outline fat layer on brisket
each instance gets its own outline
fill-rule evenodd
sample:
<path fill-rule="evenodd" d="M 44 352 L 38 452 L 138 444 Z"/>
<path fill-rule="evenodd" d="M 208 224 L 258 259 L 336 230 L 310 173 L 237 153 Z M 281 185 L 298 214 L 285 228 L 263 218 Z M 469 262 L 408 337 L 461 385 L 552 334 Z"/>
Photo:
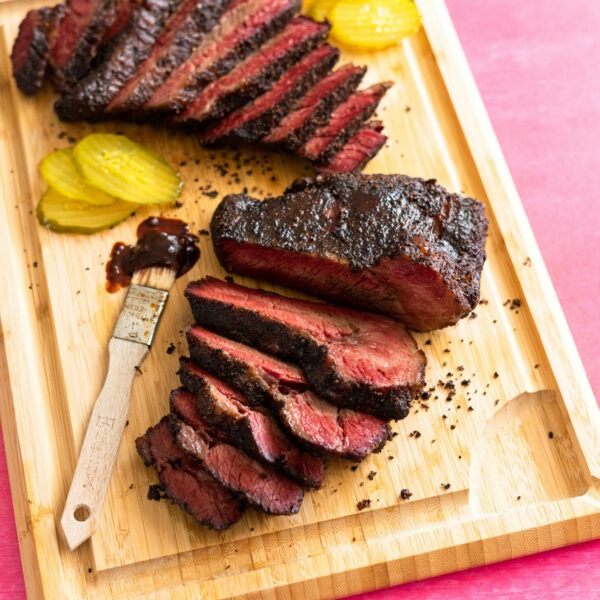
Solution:
<path fill-rule="evenodd" d="M 226 196 L 215 212 L 211 225 L 213 243 L 220 262 L 227 270 L 297 288 L 325 298 L 358 308 L 388 314 L 416 330 L 425 331 L 454 324 L 472 310 L 479 300 L 480 276 L 485 258 L 485 243 L 488 223 L 483 205 L 476 200 L 449 192 L 435 182 L 401 175 L 361 175 L 339 174 L 295 182 L 282 197 L 256 200 L 242 194 Z"/>
<path fill-rule="evenodd" d="M 211 277 L 188 284 L 186 294 L 197 322 L 204 326 L 236 340 L 256 347 L 265 352 L 297 362 L 306 378 L 321 396 L 337 405 L 369 413 L 384 419 L 400 419 L 407 416 L 412 399 L 424 385 L 425 357 L 402 325 L 386 317 L 335 306 L 297 300 L 220 281 Z"/>
<path fill-rule="evenodd" d="M 246 453 L 232 445 L 222 442 L 215 436 L 210 427 L 200 416 L 196 407 L 196 398 L 192 393 L 184 389 L 172 391 L 170 398 L 171 413 L 170 418 L 170 425 L 180 448 L 193 455 L 212 476 L 233 492 L 240 494 L 251 504 L 271 514 L 294 514 L 298 512 L 304 493 L 301 487 L 271 466 L 263 464 L 249 457 Z"/>
<path fill-rule="evenodd" d="M 288 433 L 302 445 L 319 454 L 340 456 L 349 460 L 360 461 L 370 453 L 380 451 L 389 436 L 389 427 L 385 422 L 373 416 L 338 407 L 324 400 L 312 391 L 303 375 L 296 367 L 250 347 L 225 338 L 195 324 L 187 330 L 187 337 L 191 356 L 196 363 L 242 392 L 246 403 L 259 407 L 266 406 L 273 410 Z"/>
<path fill-rule="evenodd" d="M 206 371 L 189 359 L 181 357 L 179 374 L 182 384 L 196 396 L 196 408 L 203 419 L 210 425 L 217 436 L 223 441 L 234 445 L 253 457 L 265 463 L 274 465 L 288 475 L 303 485 L 318 488 L 323 484 L 325 466 L 323 460 L 295 447 L 281 430 L 274 418 L 264 410 L 251 407 L 242 393 Z"/>
<path fill-rule="evenodd" d="M 169 426 L 169 417 L 164 417 L 157 425 L 148 429 L 144 435 L 136 439 L 136 449 L 147 466 L 152 466 L 157 472 L 166 495 L 188 512 L 201 524 L 209 528 L 220 530 L 225 529 L 240 519 L 244 506 L 243 502 L 238 496 L 227 489 L 201 467 L 199 462 L 189 454 L 180 449 L 175 442 Z"/>

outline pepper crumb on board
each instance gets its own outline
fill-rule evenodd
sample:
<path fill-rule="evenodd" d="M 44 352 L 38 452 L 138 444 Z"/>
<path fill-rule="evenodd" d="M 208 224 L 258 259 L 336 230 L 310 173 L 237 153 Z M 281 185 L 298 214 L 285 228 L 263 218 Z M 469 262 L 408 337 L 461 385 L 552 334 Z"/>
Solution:
<path fill-rule="evenodd" d="M 395 431 L 395 432 L 392 433 L 391 436 L 393 438 L 397 436 L 398 434 L 399 436 L 399 433 Z"/>
<path fill-rule="evenodd" d="M 549 431 L 548 434 L 548 438 L 552 439 L 553 437 L 554 439 L 554 435 L 552 431 Z"/>
<path fill-rule="evenodd" d="M 369 499 L 363 499 L 357 503 L 357 509 L 360 511 L 364 509 L 369 507 L 371 503 L 371 500 Z"/>
<path fill-rule="evenodd" d="M 201 235 L 209 236 L 210 235 L 208 230 L 204 229 L 198 231 L 198 234 Z"/>
<path fill-rule="evenodd" d="M 499 376 L 498 372 L 494 372 L 493 376 L 495 379 L 499 377 Z"/>
<path fill-rule="evenodd" d="M 406 500 L 410 498 L 413 494 L 409 489 L 404 488 L 404 489 L 401 490 L 400 495 L 401 499 Z"/>
<path fill-rule="evenodd" d="M 521 500 L 521 496 L 520 495 L 516 497 L 517 501 Z"/>
<path fill-rule="evenodd" d="M 356 471 L 358 467 L 357 465 L 354 465 L 350 467 L 351 472 L 352 471 Z"/>
<path fill-rule="evenodd" d="M 432 343 L 431 339 L 427 339 L 425 342 L 425 345 L 431 345 Z"/>
<path fill-rule="evenodd" d="M 148 489 L 147 498 L 150 500 L 154 500 L 158 501 L 163 497 L 162 493 L 163 487 L 159 484 L 151 484 Z"/>
<path fill-rule="evenodd" d="M 176 347 L 175 346 L 172 341 L 166 350 L 167 355 L 168 354 L 172 354 Z"/>
<path fill-rule="evenodd" d="M 93 570 L 90 566 L 88 569 L 88 573 L 92 573 L 93 571 Z"/>
<path fill-rule="evenodd" d="M 449 483 L 442 483 L 441 486 L 443 489 L 448 490 L 451 486 L 451 484 Z"/>
<path fill-rule="evenodd" d="M 417 439 L 421 437 L 421 435 L 420 431 L 416 430 L 414 430 L 409 433 L 409 437 L 413 437 Z"/>
<path fill-rule="evenodd" d="M 367 476 L 368 479 L 372 481 L 376 475 L 377 474 L 376 471 L 372 471 L 374 470 L 370 471 L 368 475 Z"/>

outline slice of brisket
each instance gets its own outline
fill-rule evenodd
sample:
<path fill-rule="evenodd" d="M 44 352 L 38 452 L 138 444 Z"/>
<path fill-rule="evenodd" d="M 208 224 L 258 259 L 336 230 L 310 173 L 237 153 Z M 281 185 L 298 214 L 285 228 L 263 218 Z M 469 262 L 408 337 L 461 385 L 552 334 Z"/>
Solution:
<path fill-rule="evenodd" d="M 309 91 L 298 106 L 284 118 L 280 124 L 261 141 L 267 144 L 275 144 L 293 151 L 303 145 L 317 128 L 326 124 L 334 108 L 345 101 L 356 90 L 366 71 L 366 67 L 360 67 L 350 64 L 346 64 L 323 79 Z"/>
<path fill-rule="evenodd" d="M 318 23 L 307 17 L 300 16 L 293 19 L 277 36 L 261 47 L 229 73 L 206 86 L 183 113 L 175 117 L 176 121 L 197 127 L 202 123 L 210 119 L 220 119 L 236 108 L 264 93 L 279 77 L 306 54 L 324 42 L 330 28 L 329 22 Z"/>
<path fill-rule="evenodd" d="M 374 85 L 367 89 L 356 92 L 334 110 L 327 124 L 317 129 L 304 145 L 299 148 L 298 154 L 314 161 L 323 162 L 330 160 L 364 124 L 372 115 L 388 89 L 392 86 L 392 82 L 382 82 Z"/>
<path fill-rule="evenodd" d="M 60 4 L 52 8 L 48 7 L 30 10 L 19 26 L 19 31 L 14 43 L 11 55 L 12 71 L 18 88 L 27 95 L 35 95 L 42 86 L 48 63 L 50 48 L 56 35 L 58 24 L 64 14 L 64 5 Z"/>
<path fill-rule="evenodd" d="M 79 120 L 98 121 L 108 118 L 104 109 L 123 86 L 134 74 L 150 53 L 163 28 L 168 25 L 169 18 L 179 7 L 181 0 L 144 0 L 143 4 L 136 7 L 127 26 L 116 39 L 110 55 L 95 69 L 91 71 L 71 90 L 55 103 L 55 110 L 61 120 L 70 122 Z"/>
<path fill-rule="evenodd" d="M 241 450 L 229 444 L 221 442 L 215 435 L 208 424 L 201 418 L 196 408 L 196 397 L 190 392 L 181 388 L 172 392 L 170 398 L 171 411 L 170 424 L 180 448 L 196 457 L 207 471 L 227 488 L 236 493 L 243 495 L 251 504 L 271 514 L 294 514 L 298 512 L 303 498 L 303 489 L 297 484 L 268 465 L 264 465 L 251 458 Z"/>
<path fill-rule="evenodd" d="M 384 145 L 388 138 L 382 134 L 383 124 L 379 121 L 371 121 L 357 133 L 327 162 L 315 165 L 315 169 L 320 173 L 343 173 L 348 172 L 361 171 L 364 167 L 379 151 Z"/>
<path fill-rule="evenodd" d="M 65 13 L 59 24 L 56 39 L 50 51 L 50 63 L 52 67 L 52 81 L 56 89 L 61 92 L 69 92 L 88 71 L 106 31 L 113 22 L 116 14 L 115 0 L 67 0 Z"/>
<path fill-rule="evenodd" d="M 373 414 L 384 419 L 400 419 L 407 416 L 412 399 L 421 389 L 424 383 L 425 357 L 402 325 L 386 317 L 328 305 L 297 300 L 220 281 L 212 277 L 188 284 L 186 291 L 194 316 L 199 324 L 232 338 L 278 356 L 296 361 L 300 366 L 305 377 L 321 396 L 337 405 Z M 295 222 L 307 224 L 300 215 Z M 275 224 L 281 221 L 268 221 Z"/>
<path fill-rule="evenodd" d="M 106 110 L 112 114 L 130 113 L 133 117 L 137 117 L 137 112 L 151 97 L 173 71 L 186 60 L 207 34 L 215 27 L 231 0 L 185 0 L 181 8 L 173 17 L 157 41 L 148 58 L 144 61 L 135 74 L 109 103 Z"/>
<path fill-rule="evenodd" d="M 144 106 L 147 113 L 162 116 L 182 112 L 208 83 L 226 74 L 241 61 L 282 29 L 300 9 L 301 0 L 238 0 L 231 4 L 218 24 L 184 63 L 177 68 Z"/>
<path fill-rule="evenodd" d="M 296 367 L 252 348 L 228 339 L 196 325 L 188 328 L 187 337 L 191 356 L 196 363 L 241 391 L 246 402 L 254 406 L 268 406 L 276 412 L 282 424 L 301 444 L 318 453 L 339 456 L 352 460 L 359 461 L 372 452 L 380 451 L 389 436 L 389 427 L 385 422 L 373 416 L 337 407 L 324 400 L 311 391 L 305 378 Z"/>
<path fill-rule="evenodd" d="M 314 50 L 295 65 L 276 82 L 271 89 L 253 101 L 233 112 L 229 116 L 210 127 L 203 135 L 204 140 L 212 142 L 218 140 L 230 139 L 234 141 L 252 142 L 261 138 L 275 127 L 288 112 L 292 106 L 330 70 L 339 58 L 339 49 L 326 44 Z"/>
<path fill-rule="evenodd" d="M 275 466 L 300 483 L 309 487 L 320 488 L 323 482 L 325 466 L 322 459 L 296 448 L 283 433 L 274 418 L 265 412 L 251 408 L 242 393 L 213 376 L 190 360 L 181 357 L 179 374 L 182 384 L 196 396 L 196 407 L 201 417 L 211 426 L 221 441 L 232 444 L 258 460 Z"/>
<path fill-rule="evenodd" d="M 220 530 L 225 529 L 240 519 L 244 506 L 242 500 L 226 488 L 204 470 L 196 459 L 181 450 L 175 443 L 174 438 L 169 426 L 169 417 L 165 416 L 157 425 L 148 429 L 144 435 L 136 439 L 136 448 L 147 466 L 152 466 L 157 472 L 167 496 L 189 513 L 201 524 L 209 528 Z"/>
<path fill-rule="evenodd" d="M 100 43 L 100 47 L 106 44 L 119 33 L 121 32 L 128 22 L 135 7 L 139 4 L 140 0 L 116 0 L 114 12 L 114 17 L 112 23 L 107 28 L 104 33 Z"/>
<path fill-rule="evenodd" d="M 211 225 L 213 242 L 218 258 L 227 270 L 297 288 L 347 305 L 388 314 L 416 330 L 425 331 L 451 325 L 470 312 L 479 300 L 480 275 L 485 258 L 485 243 L 488 223 L 483 204 L 476 200 L 450 193 L 434 181 L 399 175 L 362 175 L 341 174 L 316 177 L 316 181 L 298 180 L 281 197 L 255 201 L 245 195 L 228 195 L 215 211 Z"/>

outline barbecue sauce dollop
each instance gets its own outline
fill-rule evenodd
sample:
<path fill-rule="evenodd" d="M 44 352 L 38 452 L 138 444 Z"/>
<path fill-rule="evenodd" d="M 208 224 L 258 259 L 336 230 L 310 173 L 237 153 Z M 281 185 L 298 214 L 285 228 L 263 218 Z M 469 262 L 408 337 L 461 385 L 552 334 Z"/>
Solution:
<path fill-rule="evenodd" d="M 113 293 L 129 285 L 134 272 L 147 268 L 162 267 L 172 269 L 178 277 L 189 271 L 199 258 L 201 252 L 197 246 L 198 237 L 190 233 L 187 224 L 181 220 L 158 217 L 150 217 L 138 225 L 137 234 L 138 241 L 135 246 L 128 245 L 122 242 L 116 242 L 113 246 L 109 260 L 106 266 L 106 288 L 108 292 Z"/>

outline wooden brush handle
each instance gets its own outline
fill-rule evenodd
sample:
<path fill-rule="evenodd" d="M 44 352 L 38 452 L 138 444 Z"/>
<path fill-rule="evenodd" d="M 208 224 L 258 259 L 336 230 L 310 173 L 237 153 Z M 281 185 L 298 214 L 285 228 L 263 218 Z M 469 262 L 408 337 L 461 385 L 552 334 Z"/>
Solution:
<path fill-rule="evenodd" d="M 69 546 L 73 550 L 91 536 L 101 512 L 129 411 L 131 389 L 137 366 L 142 362 L 149 350 L 147 345 L 115 338 L 111 338 L 109 345 L 109 366 L 104 385 L 95 403 L 61 519 L 61 526 Z"/>

